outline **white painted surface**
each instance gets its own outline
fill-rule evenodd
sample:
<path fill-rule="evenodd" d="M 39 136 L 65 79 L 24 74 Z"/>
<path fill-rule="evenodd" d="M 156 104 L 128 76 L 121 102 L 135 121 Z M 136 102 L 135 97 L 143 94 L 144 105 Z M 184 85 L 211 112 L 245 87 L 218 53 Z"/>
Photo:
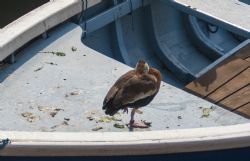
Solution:
<path fill-rule="evenodd" d="M 16 132 L 4 131 L 0 132 L 0 138 L 9 138 L 12 142 L 0 151 L 0 155 L 7 156 L 87 156 L 135 155 L 165 154 L 170 153 L 187 152 L 234 148 L 245 147 L 250 146 L 250 123 L 238 125 L 215 127 L 191 129 L 168 130 L 144 132 L 106 132 L 102 133 L 100 132 L 94 133 L 90 132 L 78 133 L 63 133 L 57 132 L 53 133 L 39 132 Z"/>
<path fill-rule="evenodd" d="M 82 7 L 81 0 L 53 0 L 30 12 L 0 30 L 0 61 L 1 61 L 28 42 L 39 35 L 51 28 L 73 16 L 77 14 L 82 11 Z"/>

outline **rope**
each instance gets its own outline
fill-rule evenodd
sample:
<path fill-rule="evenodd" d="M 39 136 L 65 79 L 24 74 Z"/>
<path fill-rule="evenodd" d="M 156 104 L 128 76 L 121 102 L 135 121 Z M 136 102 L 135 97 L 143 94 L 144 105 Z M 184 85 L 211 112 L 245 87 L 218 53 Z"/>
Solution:
<path fill-rule="evenodd" d="M 83 31 L 84 29 L 83 38 L 87 37 L 86 36 L 86 30 L 87 28 L 85 18 L 85 13 L 88 6 L 88 0 L 82 0 L 82 12 L 80 16 L 79 24 L 82 23 L 83 23 Z"/>
<path fill-rule="evenodd" d="M 129 0 L 130 4 L 131 16 L 132 30 L 133 32 L 134 30 L 134 22 L 133 9 L 133 5 L 132 0 Z"/>

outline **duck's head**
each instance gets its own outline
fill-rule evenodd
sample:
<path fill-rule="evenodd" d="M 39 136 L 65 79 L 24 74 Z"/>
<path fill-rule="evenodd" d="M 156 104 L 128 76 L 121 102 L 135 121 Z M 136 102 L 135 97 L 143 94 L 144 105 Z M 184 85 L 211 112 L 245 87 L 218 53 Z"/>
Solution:
<path fill-rule="evenodd" d="M 149 65 L 143 60 L 139 60 L 136 65 L 135 69 L 137 73 L 148 73 L 149 69 Z"/>

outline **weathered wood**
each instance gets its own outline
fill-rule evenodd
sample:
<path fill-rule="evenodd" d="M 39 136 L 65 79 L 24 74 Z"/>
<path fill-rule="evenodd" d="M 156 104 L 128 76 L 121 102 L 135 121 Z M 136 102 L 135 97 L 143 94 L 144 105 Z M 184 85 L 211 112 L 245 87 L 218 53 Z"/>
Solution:
<path fill-rule="evenodd" d="M 250 44 L 247 44 L 239 50 L 232 56 L 224 60 L 216 66 L 196 80 L 192 82 L 186 86 L 186 90 L 208 100 L 212 102 L 220 105 L 237 113 L 239 113 L 245 116 L 250 117 L 250 110 L 249 106 L 250 98 Z"/>
<path fill-rule="evenodd" d="M 218 103 L 221 105 L 227 107 L 231 109 L 235 109 L 249 102 L 250 100 L 250 85 L 247 86 L 240 90 L 236 92 L 230 96 L 226 98 L 220 102 Z"/>
<path fill-rule="evenodd" d="M 237 57 L 234 56 L 220 63 L 215 67 L 206 73 L 196 80 L 195 80 L 186 86 L 186 90 L 190 92 L 200 96 L 204 98 L 205 97 L 218 88 L 236 76 L 241 72 L 250 66 L 250 62 L 241 59 Z"/>
<path fill-rule="evenodd" d="M 206 97 L 208 99 L 213 101 L 211 102 L 218 102 L 224 98 L 232 94 L 242 88 L 250 84 L 250 68 L 247 68 L 247 69 L 231 80 L 224 85 L 219 88 L 212 93 Z"/>
<path fill-rule="evenodd" d="M 235 112 L 243 115 L 249 118 L 250 118 L 250 101 L 249 103 L 241 107 L 235 111 Z"/>

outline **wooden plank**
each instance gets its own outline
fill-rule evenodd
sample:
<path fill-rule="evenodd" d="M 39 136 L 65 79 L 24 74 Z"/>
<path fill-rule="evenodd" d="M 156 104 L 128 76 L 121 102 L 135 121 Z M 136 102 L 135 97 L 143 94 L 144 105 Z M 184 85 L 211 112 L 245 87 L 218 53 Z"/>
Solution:
<path fill-rule="evenodd" d="M 212 92 L 222 85 L 230 80 L 244 70 L 250 66 L 250 62 L 241 59 L 237 57 L 232 57 L 220 63 L 209 71 L 203 75 L 199 78 L 187 85 L 185 89 L 188 91 L 204 98 L 205 97 Z"/>
<path fill-rule="evenodd" d="M 220 102 L 218 104 L 226 107 L 231 109 L 235 109 L 249 102 L 250 100 L 250 85 L 247 86 L 233 94 Z"/>
<path fill-rule="evenodd" d="M 246 61 L 250 62 L 250 57 L 244 60 L 246 60 Z"/>
<path fill-rule="evenodd" d="M 247 69 L 228 82 L 224 85 L 219 88 L 209 95 L 208 94 L 207 99 L 212 101 L 213 102 L 218 102 L 229 95 L 233 94 L 236 91 L 249 84 L 250 84 L 250 68 L 247 68 Z"/>
<path fill-rule="evenodd" d="M 239 50 L 236 54 L 236 56 L 242 59 L 246 59 L 250 57 L 250 44 L 249 44 L 245 46 Z"/>
<path fill-rule="evenodd" d="M 241 50 L 239 49 L 241 49 L 247 45 L 250 44 L 250 39 L 248 39 L 246 40 L 241 43 L 225 54 L 218 59 L 216 60 L 212 63 L 203 69 L 195 75 L 196 77 L 197 78 L 198 78 L 205 73 L 216 66 L 220 63 L 231 57 L 237 55 L 235 54 Z"/>
<path fill-rule="evenodd" d="M 250 103 L 249 103 L 245 105 L 236 110 L 235 112 L 245 116 L 249 118 L 250 118 Z"/>

